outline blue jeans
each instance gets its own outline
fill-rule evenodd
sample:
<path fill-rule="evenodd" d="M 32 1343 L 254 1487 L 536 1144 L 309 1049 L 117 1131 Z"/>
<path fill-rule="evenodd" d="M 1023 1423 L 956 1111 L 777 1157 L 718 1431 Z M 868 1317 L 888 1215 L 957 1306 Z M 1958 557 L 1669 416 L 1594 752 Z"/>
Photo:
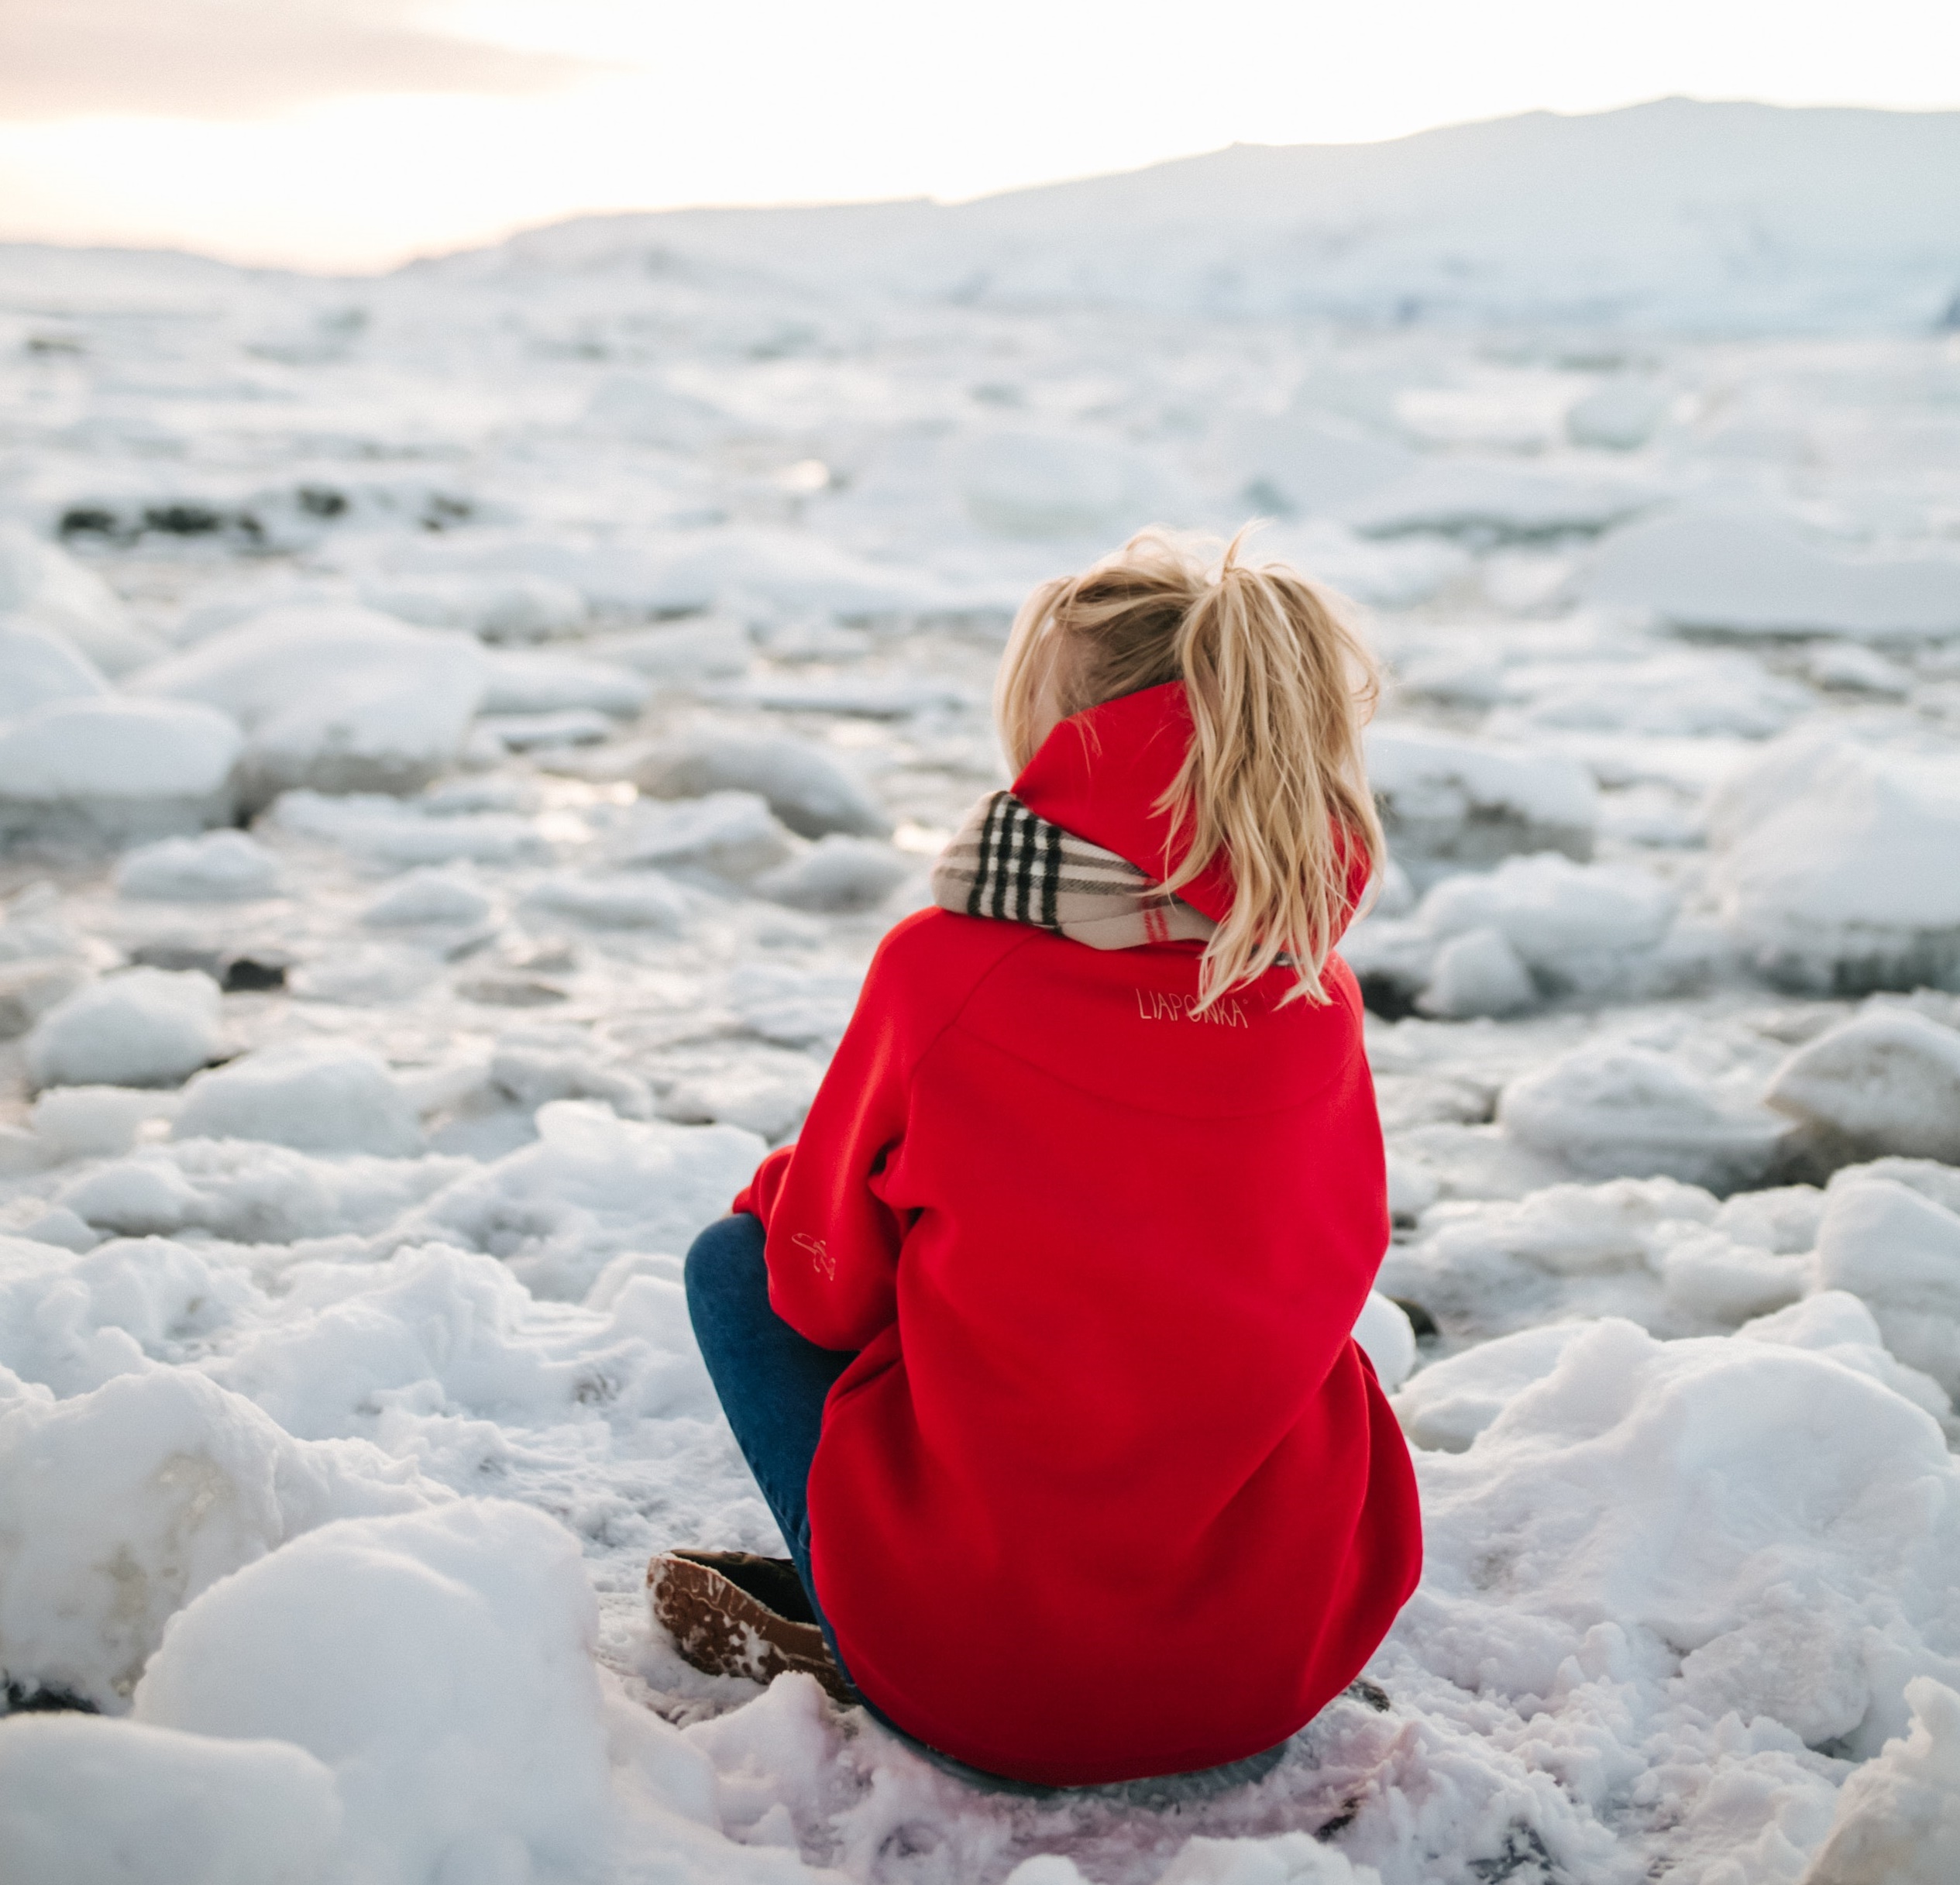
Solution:
<path fill-rule="evenodd" d="M 855 1356 L 813 1344 L 778 1317 L 769 1302 L 764 1229 L 756 1217 L 744 1213 L 716 1221 L 700 1233 L 688 1252 L 684 1270 L 687 1302 L 699 1347 L 736 1440 L 783 1536 L 833 1657 L 848 1673 L 817 1597 L 812 1572 L 807 1486 L 829 1389 Z M 1262 1777 L 1281 1759 L 1283 1745 L 1226 1767 L 1093 1790 L 1166 1809 Z M 988 1790 L 1042 1797 L 1066 1790 L 983 1773 L 916 1740 L 867 1701 L 868 1712 L 934 1764 Z"/>
<path fill-rule="evenodd" d="M 717 1220 L 700 1233 L 686 1256 L 684 1278 L 689 1314 L 699 1347 L 737 1442 L 779 1528 L 834 1657 L 837 1646 L 817 1601 L 812 1573 L 807 1485 L 829 1390 L 855 1355 L 817 1347 L 779 1318 L 769 1305 L 763 1226 L 752 1214 L 743 1213 Z"/>

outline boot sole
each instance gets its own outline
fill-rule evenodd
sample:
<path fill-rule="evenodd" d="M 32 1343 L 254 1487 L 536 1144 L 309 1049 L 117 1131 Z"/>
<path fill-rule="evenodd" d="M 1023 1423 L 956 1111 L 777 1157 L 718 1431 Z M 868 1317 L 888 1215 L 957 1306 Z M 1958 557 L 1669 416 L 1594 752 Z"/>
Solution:
<path fill-rule="evenodd" d="M 650 1561 L 646 1580 L 652 1617 L 669 1633 L 683 1660 L 705 1673 L 740 1676 L 765 1685 L 782 1673 L 810 1674 L 841 1704 L 851 1705 L 857 1698 L 831 1657 L 820 1628 L 782 1617 L 711 1567 L 663 1553 Z"/>

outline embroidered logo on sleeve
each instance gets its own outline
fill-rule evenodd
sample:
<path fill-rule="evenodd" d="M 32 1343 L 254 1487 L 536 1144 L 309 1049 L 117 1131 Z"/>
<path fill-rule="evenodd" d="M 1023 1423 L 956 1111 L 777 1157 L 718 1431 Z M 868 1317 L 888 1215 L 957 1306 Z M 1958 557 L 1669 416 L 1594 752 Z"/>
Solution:
<path fill-rule="evenodd" d="M 799 1232 L 793 1234 L 790 1240 L 794 1247 L 810 1255 L 813 1271 L 829 1280 L 835 1280 L 835 1260 L 827 1251 L 827 1240 Z"/>

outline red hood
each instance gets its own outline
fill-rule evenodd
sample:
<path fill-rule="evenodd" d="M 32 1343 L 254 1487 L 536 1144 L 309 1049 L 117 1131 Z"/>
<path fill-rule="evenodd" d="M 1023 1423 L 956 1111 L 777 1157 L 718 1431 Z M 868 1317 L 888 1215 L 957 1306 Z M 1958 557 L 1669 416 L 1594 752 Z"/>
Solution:
<path fill-rule="evenodd" d="M 1191 736 L 1191 721 L 1182 682 L 1172 681 L 1106 702 L 1064 720 L 1054 728 L 1013 784 L 1014 795 L 1037 814 L 1125 858 L 1161 882 L 1183 860 L 1188 844 L 1174 841 L 1171 818 L 1156 808 L 1181 767 Z M 1224 921 L 1236 893 L 1228 859 L 1222 855 L 1177 894 L 1216 923 Z M 1360 903 L 1369 881 L 1365 854 L 1357 849 L 1350 873 L 1343 924 Z"/>
<path fill-rule="evenodd" d="M 1039 816 L 1125 858 L 1161 882 L 1183 858 L 1185 845 L 1174 844 L 1171 819 L 1156 807 L 1182 765 L 1192 734 L 1183 683 L 1175 680 L 1108 701 L 1064 720 L 1051 732 L 1012 787 L 1016 796 Z M 1225 920 L 1235 893 L 1228 865 L 1222 858 L 1178 894 L 1214 922 Z"/>

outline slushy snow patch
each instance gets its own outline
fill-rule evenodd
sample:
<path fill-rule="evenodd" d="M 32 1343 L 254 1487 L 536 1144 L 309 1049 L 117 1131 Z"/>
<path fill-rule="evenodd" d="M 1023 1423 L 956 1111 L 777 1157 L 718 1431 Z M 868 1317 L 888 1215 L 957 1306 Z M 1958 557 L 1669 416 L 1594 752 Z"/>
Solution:
<path fill-rule="evenodd" d="M 26 1041 L 28 1068 L 36 1085 L 91 1085 L 125 1086 L 175 1084 L 216 1058 L 222 1047 L 218 986 L 210 977 L 194 971 L 174 972 L 139 966 L 108 978 L 65 999 L 39 1020 Z"/>

